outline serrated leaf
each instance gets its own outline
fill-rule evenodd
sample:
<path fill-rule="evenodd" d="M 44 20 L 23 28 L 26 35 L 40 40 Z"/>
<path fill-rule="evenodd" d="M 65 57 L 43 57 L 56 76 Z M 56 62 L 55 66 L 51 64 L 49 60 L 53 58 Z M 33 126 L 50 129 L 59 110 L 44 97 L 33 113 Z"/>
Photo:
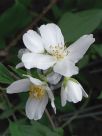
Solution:
<path fill-rule="evenodd" d="M 65 39 L 65 41 L 72 42 L 74 41 L 83 35 L 91 33 L 98 27 L 102 20 L 102 10 L 98 10 L 98 9 L 96 10 L 88 10 L 76 13 L 72 13 L 68 12 L 63 15 L 59 22 L 59 25 L 64 35 Z"/>

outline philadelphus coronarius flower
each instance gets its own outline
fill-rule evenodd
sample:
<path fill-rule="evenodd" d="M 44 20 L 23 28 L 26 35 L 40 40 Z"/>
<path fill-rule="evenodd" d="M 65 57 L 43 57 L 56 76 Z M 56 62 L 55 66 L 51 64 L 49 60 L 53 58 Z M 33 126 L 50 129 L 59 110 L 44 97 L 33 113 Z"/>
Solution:
<path fill-rule="evenodd" d="M 64 81 L 62 82 L 61 93 L 61 103 L 64 107 L 67 101 L 76 103 L 82 100 L 82 97 L 88 97 L 87 93 L 84 90 L 80 83 L 71 77 L 72 76 L 78 74 L 79 70 L 77 66 L 74 65 L 83 57 L 83 56 L 86 52 L 90 46 L 90 45 L 94 43 L 95 39 L 92 34 L 84 35 L 81 37 L 75 42 L 69 46 L 67 48 L 66 46 L 63 35 L 60 29 L 56 24 L 50 23 L 46 25 L 40 25 L 42 26 L 38 28 L 38 33 L 32 30 L 28 30 L 23 36 L 23 41 L 26 47 L 25 49 L 21 49 L 18 53 L 18 57 L 20 58 L 21 62 L 17 64 L 16 68 L 25 67 L 26 69 L 37 68 L 41 71 L 40 74 L 38 70 L 38 75 L 40 75 L 42 80 L 47 80 L 45 81 L 41 81 L 38 79 L 31 77 L 33 76 L 26 75 L 27 79 L 23 79 L 13 82 L 7 89 L 7 93 L 11 94 L 12 93 L 27 92 L 28 90 L 29 94 L 29 97 L 26 104 L 26 114 L 29 119 L 32 119 L 37 120 L 41 118 L 48 102 L 49 97 L 51 101 L 51 105 L 55 112 L 56 114 L 56 108 L 54 102 L 54 96 L 51 90 L 51 86 L 53 91 L 56 84 L 59 84 L 55 87 L 59 87 L 60 84 L 61 85 L 60 79 L 62 81 L 64 75 Z M 50 89 L 49 87 L 47 83 L 47 81 L 50 85 Z"/>
<path fill-rule="evenodd" d="M 34 78 L 30 76 L 26 76 L 29 78 L 19 80 L 12 83 L 7 89 L 7 93 L 11 94 L 14 93 L 27 92 L 28 90 L 29 94 L 29 97 L 26 104 L 26 114 L 29 119 L 32 119 L 37 120 L 41 118 L 43 114 L 45 109 L 48 102 L 48 98 L 50 98 L 51 102 L 51 104 L 56 114 L 56 110 L 54 102 L 54 98 L 53 94 L 51 90 L 46 83 L 41 81 L 38 79 Z"/>
<path fill-rule="evenodd" d="M 95 40 L 92 34 L 82 36 L 75 42 L 68 47 L 65 46 L 64 38 L 60 29 L 56 24 L 51 23 L 46 25 L 41 25 L 41 27 L 37 30 L 39 30 L 39 34 L 36 32 L 32 30 L 28 30 L 23 36 L 23 41 L 25 45 L 30 52 L 24 53 L 22 56 L 22 61 L 25 67 L 28 69 L 35 68 L 33 67 L 38 68 L 44 70 L 49 69 L 47 68 L 53 67 L 54 72 L 58 73 L 66 77 L 70 77 L 73 75 L 78 74 L 78 67 L 74 65 L 81 59 L 86 52 L 90 46 Z"/>
<path fill-rule="evenodd" d="M 88 96 L 86 92 L 85 92 L 83 88 L 78 81 L 72 78 L 68 78 L 70 79 L 65 79 L 65 80 L 62 85 L 61 92 L 61 102 L 62 106 L 65 106 L 67 101 L 71 102 L 76 103 L 80 101 L 81 101 L 83 96 L 87 98 Z"/>

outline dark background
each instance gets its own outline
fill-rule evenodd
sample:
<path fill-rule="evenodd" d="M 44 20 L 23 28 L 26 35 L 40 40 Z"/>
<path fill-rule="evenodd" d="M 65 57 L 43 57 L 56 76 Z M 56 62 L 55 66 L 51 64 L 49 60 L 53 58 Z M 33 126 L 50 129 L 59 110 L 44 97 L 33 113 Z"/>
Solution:
<path fill-rule="evenodd" d="M 22 41 L 22 36 L 28 29 L 32 29 L 36 30 L 41 24 L 52 22 L 56 23 L 60 26 L 65 37 L 65 41 L 70 44 L 76 40 L 81 36 L 85 34 L 93 33 L 96 40 L 84 57 L 77 65 L 80 67 L 80 73 L 75 78 L 82 84 L 86 91 L 89 95 L 89 99 L 83 99 L 83 101 L 76 104 L 69 103 L 64 109 L 60 105 L 59 95 L 60 89 L 55 91 L 57 109 L 58 111 L 56 116 L 53 112 L 48 104 L 49 112 L 57 127 L 61 127 L 69 119 L 69 124 L 63 128 L 64 134 L 60 135 L 69 136 L 102 136 L 102 57 L 102 1 L 100 0 L 39 0 L 2 0 L 0 3 L 0 61 L 3 65 L 0 66 L 0 112 L 0 136 L 16 136 L 16 132 L 18 129 L 16 125 L 19 122 L 24 122 L 20 124 L 26 125 L 30 124 L 29 122 L 23 114 L 24 110 L 24 103 L 27 97 L 23 95 L 7 95 L 5 89 L 12 81 L 5 79 L 3 74 L 5 74 L 4 67 L 11 71 L 10 75 L 14 80 L 16 75 L 23 72 L 21 71 L 15 71 L 15 65 L 20 61 L 17 57 L 18 50 L 25 47 Z M 40 123 L 48 126 L 47 122 L 46 124 L 46 120 L 42 119 Z M 14 114 L 16 115 L 17 121 L 13 118 Z M 41 131 L 40 136 L 46 135 Z M 11 121 L 14 123 L 15 127 L 9 122 Z M 18 108 L 14 110 L 11 109 L 18 106 Z M 39 136 L 39 134 L 35 132 L 35 136 Z M 29 134 L 28 136 L 32 136 L 34 134 Z M 26 135 L 22 133 L 25 136 L 27 136 L 27 134 Z M 22 131 L 24 130 L 22 127 Z M 40 130 L 36 130 L 37 132 Z"/>

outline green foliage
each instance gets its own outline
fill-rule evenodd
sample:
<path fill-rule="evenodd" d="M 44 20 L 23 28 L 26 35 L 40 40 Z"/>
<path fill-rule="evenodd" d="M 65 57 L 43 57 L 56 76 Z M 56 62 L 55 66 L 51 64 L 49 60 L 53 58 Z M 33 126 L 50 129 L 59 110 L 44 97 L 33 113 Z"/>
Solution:
<path fill-rule="evenodd" d="M 99 99 L 102 99 L 102 90 L 97 98 Z"/>
<path fill-rule="evenodd" d="M 77 13 L 69 13 L 69 12 L 64 14 L 60 20 L 59 22 L 59 26 L 60 26 L 63 33 L 65 37 L 65 41 L 72 42 L 79 38 L 80 37 L 85 34 L 87 34 L 91 33 L 98 27 L 102 20 L 102 10 L 98 10 L 99 9 L 95 10 L 90 10 L 84 11 Z"/>
<path fill-rule="evenodd" d="M 85 74 L 83 68 L 86 68 L 90 75 L 92 69 L 94 69 L 95 65 L 90 66 L 90 61 L 102 57 L 102 42 L 101 38 L 97 36 L 97 32 L 98 34 L 102 33 L 102 0 L 63 0 L 63 2 L 59 2 L 58 4 L 54 4 L 52 8 L 52 12 L 48 12 L 48 16 L 41 18 L 42 24 L 46 22 L 58 22 L 59 26 L 60 26 L 62 31 L 65 38 L 65 42 L 71 43 L 73 42 L 83 35 L 86 34 L 94 33 L 94 36 L 99 38 L 99 44 L 97 44 L 98 39 L 93 47 L 92 45 L 92 51 L 89 51 L 80 61 L 77 65 L 81 71 L 79 75 L 78 74 L 76 78 L 88 91 L 92 90 L 92 94 L 95 89 L 90 83 L 90 79 L 87 78 L 87 70 Z M 45 113 L 40 121 L 35 122 L 35 120 L 29 121 L 25 115 L 25 108 L 26 102 L 28 98 L 29 93 L 24 93 L 12 95 L 8 95 L 8 101 L 5 97 L 5 91 L 1 89 L 6 88 L 7 84 L 11 84 L 15 80 L 14 77 L 24 78 L 23 74 L 27 74 L 27 71 L 24 69 L 17 69 L 11 66 L 8 68 L 0 63 L 0 83 L 3 83 L 1 88 L 0 95 L 0 121 L 4 119 L 13 120 L 13 115 L 15 114 L 17 121 L 9 123 L 9 128 L 8 132 L 10 136 L 63 136 L 63 128 L 57 128 L 54 130 L 50 129 L 52 128 L 49 120 Z M 36 3 L 38 4 L 38 11 L 40 11 L 40 6 L 44 7 L 43 3 L 35 2 L 35 3 L 31 0 L 15 0 L 11 7 L 4 11 L 0 16 L 0 49 L 5 48 L 7 43 L 8 43 L 18 34 L 30 24 L 32 20 L 32 16 L 35 17 L 39 17 L 39 13 L 35 11 Z M 60 95 L 57 97 L 55 92 L 55 104 L 57 109 L 57 113 L 59 117 L 63 113 L 67 115 L 70 114 L 69 119 L 74 116 L 71 116 L 70 112 L 74 114 L 78 108 L 80 111 L 80 103 L 78 104 L 67 103 L 65 107 L 62 107 L 61 104 Z M 8 60 L 10 65 L 12 64 L 15 66 L 17 59 L 16 57 L 18 48 L 15 47 L 10 49 L 10 59 Z M 43 75 L 41 78 L 40 72 L 33 68 L 28 74 L 32 73 L 32 76 L 36 78 L 43 79 Z M 59 126 L 63 125 L 64 121 L 60 122 L 58 119 L 54 120 L 58 116 L 53 114 L 55 113 L 51 113 L 51 116 L 55 123 Z M 92 84 L 96 80 L 93 74 L 91 74 L 92 78 Z M 95 98 L 102 99 L 102 91 L 99 96 Z M 76 127 L 74 123 L 68 126 Z M 36 26 L 40 26 L 40 20 L 38 25 L 37 23 Z M 53 15 L 50 19 L 50 14 L 51 16 L 53 11 Z M 23 48 L 21 46 L 21 42 L 19 48 Z M 89 91 L 89 93 L 89 99 L 91 96 Z M 17 95 L 17 99 L 15 99 L 15 95 Z M 89 106 L 92 104 L 90 100 Z M 94 95 L 98 93 L 96 92 L 95 91 Z M 6 61 L 5 64 L 9 64 Z M 96 91 L 98 87 L 96 85 Z M 35 5 L 30 5 L 33 3 Z M 1 133 L 0 131 L 0 135 L 2 135 Z M 77 127 L 80 128 L 80 126 Z M 33 7 L 34 6 L 34 11 Z M 100 76 L 99 79 L 100 81 Z M 22 120 L 23 117 L 23 122 Z M 72 135 L 75 133 L 71 134 Z"/>
<path fill-rule="evenodd" d="M 82 58 L 84 59 L 82 59 L 78 62 L 78 66 L 80 69 L 85 67 L 89 62 L 89 55 L 86 55 Z"/>
<path fill-rule="evenodd" d="M 62 109 L 60 97 L 55 97 L 55 101 L 57 110 L 61 112 L 72 112 L 76 110 L 75 107 L 72 103 L 67 103 L 66 106 L 65 105 Z"/>
<path fill-rule="evenodd" d="M 11 75 L 9 70 L 2 64 L 0 62 L 0 83 L 10 84 L 11 83 L 15 80 L 14 79 Z"/>
<path fill-rule="evenodd" d="M 16 1 L 21 3 L 25 6 L 29 6 L 31 4 L 32 0 L 16 0 Z"/>
<path fill-rule="evenodd" d="M 6 45 L 5 46 L 5 42 L 4 38 L 0 37 L 0 49 L 4 48 Z"/>
<path fill-rule="evenodd" d="M 9 37 L 9 35 L 12 35 L 13 36 L 15 32 L 19 30 L 26 25 L 31 21 L 31 17 L 30 17 L 28 12 L 24 6 L 20 3 L 15 3 L 13 6 L 4 13 L 1 15 L 0 20 L 0 36 L 5 37 Z"/>
<path fill-rule="evenodd" d="M 101 57 L 102 57 L 102 44 L 97 44 L 93 47 L 97 54 Z"/>
<path fill-rule="evenodd" d="M 11 136 L 35 136 L 33 135 L 38 136 L 62 136 L 63 134 L 63 130 L 61 129 L 58 130 L 58 129 L 54 131 L 53 131 L 47 127 L 37 122 L 34 122 L 32 126 L 30 125 L 23 125 L 16 123 L 12 123 L 11 121 L 10 126 L 10 132 Z"/>
<path fill-rule="evenodd" d="M 93 8 L 102 8 L 102 1 L 100 0 L 78 0 L 78 7 L 86 9 Z"/>

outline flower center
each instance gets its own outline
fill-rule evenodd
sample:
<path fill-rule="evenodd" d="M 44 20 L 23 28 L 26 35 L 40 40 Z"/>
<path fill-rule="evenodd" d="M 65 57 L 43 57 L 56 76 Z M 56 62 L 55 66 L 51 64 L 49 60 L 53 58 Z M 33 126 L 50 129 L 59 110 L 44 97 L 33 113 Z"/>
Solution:
<path fill-rule="evenodd" d="M 64 57 L 68 55 L 68 52 L 64 46 L 60 46 L 59 45 L 55 46 L 50 46 L 51 52 L 51 53 L 57 60 L 61 60 L 65 58 Z"/>
<path fill-rule="evenodd" d="M 29 93 L 30 97 L 32 97 L 37 99 L 41 99 L 45 94 L 45 91 L 43 86 L 37 85 L 32 85 L 31 84 Z"/>

